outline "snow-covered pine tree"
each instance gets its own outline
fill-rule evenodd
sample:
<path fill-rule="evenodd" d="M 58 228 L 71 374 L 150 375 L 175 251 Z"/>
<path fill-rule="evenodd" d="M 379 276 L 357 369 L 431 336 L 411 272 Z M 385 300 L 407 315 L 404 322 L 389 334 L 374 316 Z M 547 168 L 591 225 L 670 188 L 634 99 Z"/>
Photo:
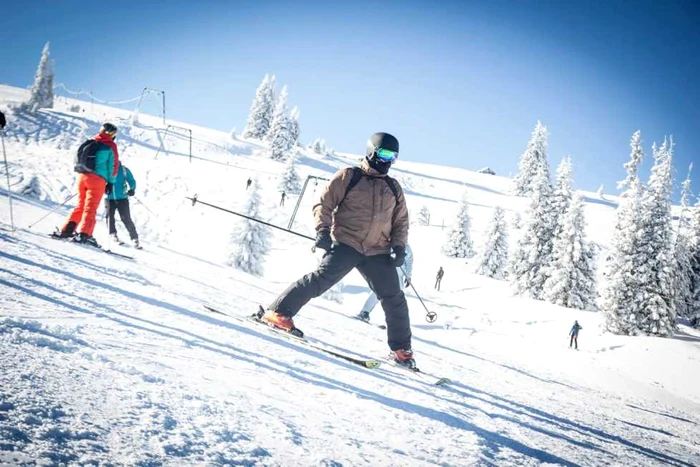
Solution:
<path fill-rule="evenodd" d="M 264 258 L 269 248 L 269 231 L 267 226 L 248 219 L 243 219 L 232 233 L 231 238 L 232 251 L 228 259 L 227 264 L 254 275 L 259 276 L 263 274 L 263 269 Z M 248 198 L 242 213 L 253 218 L 258 218 L 261 208 L 261 198 L 257 179 L 255 179 L 248 191 Z"/>
<path fill-rule="evenodd" d="M 300 134 L 300 128 L 299 119 L 300 113 L 298 107 L 295 106 L 292 110 L 289 117 L 290 123 L 290 129 L 291 147 L 293 148 L 297 146 L 299 140 Z"/>
<path fill-rule="evenodd" d="M 274 101 L 274 95 L 275 77 L 266 74 L 263 80 L 257 89 L 248 118 L 246 126 L 243 131 L 242 136 L 245 138 L 250 138 L 263 139 L 269 131 L 275 104 Z"/>
<path fill-rule="evenodd" d="M 487 230 L 485 243 L 479 256 L 477 267 L 475 273 L 501 280 L 505 278 L 505 274 L 508 263 L 508 241 L 504 210 L 500 206 L 494 209 L 493 217 Z"/>
<path fill-rule="evenodd" d="M 229 135 L 232 140 L 236 140 L 237 139 L 236 136 L 237 131 L 235 126 L 230 130 Z"/>
<path fill-rule="evenodd" d="M 542 165 L 547 166 L 547 160 L 546 156 L 547 146 L 547 129 L 538 121 L 525 151 L 521 156 L 519 164 L 519 171 L 514 180 L 514 193 L 518 196 L 528 196 L 534 191 L 534 178 L 538 169 Z"/>
<path fill-rule="evenodd" d="M 532 191 L 525 231 L 520 239 L 510 264 L 510 274 L 513 287 L 515 293 L 537 299 L 541 299 L 544 284 L 549 274 L 549 266 L 551 261 L 557 213 L 553 211 L 552 188 L 547 167 L 546 160 L 544 164 L 539 164 L 532 180 Z"/>
<path fill-rule="evenodd" d="M 429 208 L 425 205 L 423 205 L 420 210 L 418 214 L 418 221 L 419 225 L 425 226 L 429 226 L 430 224 L 430 218 L 431 214 Z"/>
<path fill-rule="evenodd" d="M 280 192 L 285 192 L 287 195 L 292 194 L 298 194 L 301 189 L 301 180 L 296 168 L 296 150 L 291 150 L 289 153 L 289 157 L 287 161 L 285 169 L 281 176 L 278 188 Z"/>
<path fill-rule="evenodd" d="M 620 197 L 620 201 L 616 214 L 616 221 L 611 250 L 606 265 L 607 286 L 603 294 L 603 311 L 607 330 L 617 334 L 635 335 L 640 332 L 638 321 L 643 305 L 642 301 L 644 294 L 640 287 L 638 269 L 645 261 L 643 253 L 640 249 L 642 199 L 644 195 L 645 188 L 638 176 L 638 169 L 644 156 L 644 152 L 641 143 L 641 132 L 637 131 L 632 135 L 630 143 L 631 150 L 630 159 L 624 166 L 627 172 L 626 179 L 618 183 L 618 187 L 625 190 Z"/>
<path fill-rule="evenodd" d="M 687 317 L 692 327 L 700 328 L 700 200 L 699 198 L 692 210 L 692 215 L 689 228 L 690 232 L 689 237 L 690 263 L 691 276 L 690 291 L 690 301 L 688 305 Z"/>
<path fill-rule="evenodd" d="M 551 303 L 570 308 L 585 310 L 594 310 L 596 297 L 595 256 L 592 247 L 585 239 L 585 224 L 582 201 L 579 195 L 574 194 L 566 211 L 560 214 L 558 223 L 559 227 L 553 246 L 552 262 L 550 268 L 550 274 L 544 285 L 543 298 Z"/>
<path fill-rule="evenodd" d="M 691 162 L 686 179 L 682 182 L 681 203 L 681 210 L 675 238 L 674 254 L 676 265 L 676 282 L 675 290 L 677 291 L 675 307 L 677 316 L 684 317 L 688 316 L 689 306 L 692 299 L 692 295 L 691 284 L 692 280 L 691 259 L 691 247 L 690 243 L 691 237 L 689 218 L 692 193 L 691 188 L 691 173 L 693 165 Z"/>
<path fill-rule="evenodd" d="M 319 154 L 323 155 L 327 152 L 326 151 L 325 141 L 320 138 L 316 138 L 311 145 L 312 150 L 316 153 Z"/>
<path fill-rule="evenodd" d="M 270 142 L 270 158 L 277 160 L 282 160 L 289 156 L 290 150 L 292 147 L 292 138 L 290 121 L 287 108 L 287 101 L 288 95 L 286 86 L 284 86 L 281 91 L 275 110 L 271 126 L 267 137 Z"/>
<path fill-rule="evenodd" d="M 522 228 L 522 217 L 520 213 L 519 212 L 515 212 L 512 218 L 512 227 L 517 230 L 518 230 Z"/>
<path fill-rule="evenodd" d="M 644 261 L 636 273 L 639 277 L 640 289 L 643 294 L 643 301 L 638 322 L 641 331 L 650 335 L 667 336 L 672 335 L 676 325 L 675 298 L 676 272 L 675 268 L 671 222 L 671 197 L 673 181 L 672 169 L 673 147 L 673 140 L 663 142 L 663 144 L 658 150 L 654 147 L 654 164 L 652 168 L 647 191 L 642 203 L 642 234 L 639 247 L 644 253 Z"/>
<path fill-rule="evenodd" d="M 30 98 L 19 107 L 27 111 L 34 112 L 42 108 L 53 108 L 54 100 L 54 93 L 53 89 L 54 77 L 54 65 L 50 58 L 50 45 L 48 41 L 43 48 L 41 58 L 35 75 L 35 79 L 30 91 Z"/>
<path fill-rule="evenodd" d="M 471 219 L 469 213 L 469 209 L 466 194 L 465 194 L 459 204 L 459 211 L 455 222 L 450 230 L 446 244 L 443 247 L 443 253 L 449 257 L 464 258 L 472 258 L 475 254 L 470 232 L 471 226 Z"/>
<path fill-rule="evenodd" d="M 562 227 L 561 219 L 568 210 L 573 196 L 572 183 L 572 166 L 571 157 L 567 156 L 561 160 L 556 173 L 556 181 L 552 201 L 552 208 L 557 218 L 556 225 L 554 230 L 555 238 L 559 235 Z"/>

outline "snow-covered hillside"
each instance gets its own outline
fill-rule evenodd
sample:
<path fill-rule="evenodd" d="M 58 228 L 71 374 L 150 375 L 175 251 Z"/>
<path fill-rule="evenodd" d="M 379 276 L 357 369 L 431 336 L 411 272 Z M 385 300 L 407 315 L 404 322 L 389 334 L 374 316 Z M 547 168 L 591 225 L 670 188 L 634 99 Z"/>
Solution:
<path fill-rule="evenodd" d="M 442 388 L 387 364 L 369 371 L 260 328 L 204 309 L 205 302 L 242 317 L 271 302 L 288 284 L 313 268 L 319 261 L 308 240 L 273 230 L 263 277 L 255 277 L 224 265 L 237 217 L 186 200 L 190 196 L 237 211 L 246 201 L 246 179 L 258 178 L 264 203 L 263 220 L 287 228 L 298 197 L 290 196 L 281 208 L 277 183 L 285 164 L 267 159 L 263 142 L 232 139 L 228 134 L 179 122 L 168 123 L 192 130 L 192 161 L 189 157 L 189 141 L 183 134 L 166 134 L 162 119 L 141 115 L 135 126 L 128 111 L 94 105 L 76 113 L 68 109 L 79 102 L 59 98 L 55 108 L 32 117 L 9 111 L 5 141 L 14 201 L 15 232 L 0 231 L 0 465 L 372 465 L 700 465 L 700 333 L 682 325 L 675 338 L 623 337 L 602 333 L 599 313 L 576 311 L 510 295 L 509 284 L 471 274 L 472 266 L 439 252 L 466 189 L 477 250 L 495 206 L 502 206 L 509 223 L 517 213 L 525 215 L 527 200 L 510 196 L 510 179 L 457 168 L 399 161 L 391 172 L 403 184 L 414 219 L 425 204 L 431 212 L 430 226 L 412 225 L 409 239 L 415 255 L 413 284 L 439 320 L 428 324 L 423 307 L 412 291 L 408 293 L 417 363 L 425 370 L 453 380 Z M 74 192 L 73 153 L 106 119 L 118 125 L 121 157 L 137 178 L 137 193 L 130 206 L 145 250 L 109 246 L 136 259 L 132 261 L 50 238 L 45 234 L 62 224 L 73 203 L 57 206 Z M 306 334 L 332 348 L 377 359 L 387 354 L 385 331 L 353 319 L 369 290 L 357 272 L 345 279 L 342 304 L 320 298 L 311 302 L 294 320 Z M 612 233 L 617 199 L 583 192 L 589 238 L 607 250 Z M 327 158 L 304 150 L 297 166 L 301 175 L 329 178 L 335 170 L 358 162 L 359 155 L 343 154 Z M 292 229 L 306 235 L 312 234 L 310 209 L 322 186 L 310 183 Z M 26 90 L 0 86 L 0 110 L 26 98 Z M 582 326 L 579 352 L 568 349 L 568 332 L 575 318 Z M 9 206 L 4 188 L 0 200 L 0 222 L 9 226 Z M 432 289 L 438 267 L 446 269 L 441 292 Z M 107 229 L 101 221 L 94 233 L 107 246 Z M 510 242 L 515 243 L 520 231 L 511 229 Z M 381 324 L 380 309 L 371 318 Z"/>

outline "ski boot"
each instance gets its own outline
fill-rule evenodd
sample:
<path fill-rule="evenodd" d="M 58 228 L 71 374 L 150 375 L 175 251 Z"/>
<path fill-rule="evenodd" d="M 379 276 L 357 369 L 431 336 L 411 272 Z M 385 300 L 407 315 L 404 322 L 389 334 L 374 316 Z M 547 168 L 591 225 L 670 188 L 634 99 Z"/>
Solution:
<path fill-rule="evenodd" d="M 74 242 L 87 245 L 92 246 L 96 248 L 101 248 L 101 247 L 97 242 L 94 237 L 83 233 L 79 233 L 71 240 Z"/>
<path fill-rule="evenodd" d="M 297 328 L 295 326 L 292 318 L 280 314 L 271 310 L 267 310 L 258 318 L 261 322 L 270 326 L 287 332 L 297 337 L 303 338 L 303 332 Z"/>
<path fill-rule="evenodd" d="M 397 364 L 406 368 L 413 371 L 419 371 L 416 364 L 415 360 L 413 357 L 413 353 L 411 349 L 400 349 L 395 351 L 392 351 L 389 358 L 393 360 Z"/>
<path fill-rule="evenodd" d="M 56 228 L 54 232 L 49 235 L 53 238 L 60 239 L 72 238 L 75 234 L 74 229 L 75 231 L 76 223 L 72 221 L 67 223 L 63 230 Z"/>
<path fill-rule="evenodd" d="M 369 322 L 370 320 L 370 313 L 367 311 L 362 311 L 355 317 L 358 319 L 365 322 Z"/>
<path fill-rule="evenodd" d="M 138 238 L 136 238 L 132 240 L 134 248 L 140 250 L 142 249 L 142 246 L 141 246 L 139 241 Z"/>

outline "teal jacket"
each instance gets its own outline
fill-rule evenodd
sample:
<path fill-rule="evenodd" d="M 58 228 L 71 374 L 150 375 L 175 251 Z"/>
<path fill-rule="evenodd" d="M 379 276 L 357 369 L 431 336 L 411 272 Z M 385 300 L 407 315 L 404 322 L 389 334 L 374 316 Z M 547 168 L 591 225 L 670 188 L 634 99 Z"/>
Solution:
<path fill-rule="evenodd" d="M 136 190 L 136 183 L 131 171 L 120 163 L 117 171 L 117 175 L 113 184 L 113 191 L 108 195 L 108 199 L 113 200 L 128 199 L 128 190 Z"/>
<path fill-rule="evenodd" d="M 114 154 L 111 148 L 105 144 L 101 144 L 99 149 L 95 152 L 95 168 L 93 173 L 103 178 L 108 183 L 114 183 L 116 178 L 112 175 L 115 161 L 114 158 Z"/>

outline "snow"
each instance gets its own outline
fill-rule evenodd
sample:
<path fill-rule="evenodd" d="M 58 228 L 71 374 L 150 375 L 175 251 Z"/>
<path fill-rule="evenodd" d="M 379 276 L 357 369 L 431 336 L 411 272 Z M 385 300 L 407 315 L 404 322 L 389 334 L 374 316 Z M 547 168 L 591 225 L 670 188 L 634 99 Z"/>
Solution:
<path fill-rule="evenodd" d="M 166 129 L 160 118 L 141 113 L 138 126 L 131 126 L 131 112 L 97 105 L 75 114 L 68 109 L 82 102 L 57 96 L 54 110 L 41 110 L 33 120 L 9 112 L 5 140 L 14 196 L 15 232 L 0 230 L 0 465 L 282 465 L 286 466 L 393 465 L 700 465 L 700 332 L 682 325 L 674 338 L 616 336 L 603 331 L 601 313 L 573 310 L 513 295 L 508 283 L 473 274 L 464 259 L 446 258 L 440 251 L 455 213 L 464 190 L 468 193 L 473 239 L 480 246 L 496 205 L 510 217 L 527 212 L 527 199 L 511 196 L 512 179 L 454 168 L 399 161 L 391 174 L 401 182 L 413 213 L 425 205 L 432 212 L 431 226 L 411 225 L 410 243 L 414 253 L 413 284 L 438 321 L 428 324 L 422 304 L 411 290 L 407 291 L 417 363 L 425 370 L 454 380 L 449 386 L 436 387 L 389 364 L 369 371 L 272 333 L 265 329 L 204 310 L 204 302 L 241 316 L 270 303 L 289 284 L 314 268 L 321 253 L 311 253 L 311 241 L 271 229 L 264 275 L 259 278 L 225 265 L 229 236 L 239 218 L 185 199 L 196 194 L 200 200 L 238 211 L 245 207 L 247 177 L 259 178 L 263 219 L 286 228 L 298 198 L 295 194 L 280 208 L 277 186 L 285 164 L 268 159 L 267 144 L 180 122 L 167 122 L 193 131 L 193 162 L 189 162 L 189 139 L 169 136 L 158 159 L 154 158 Z M 64 221 L 73 203 L 58 207 L 73 191 L 73 150 L 107 118 L 121 128 L 117 139 L 123 159 L 135 175 L 139 190 L 130 205 L 144 250 L 109 245 L 115 250 L 136 257 L 132 261 L 50 238 L 45 234 Z M 313 300 L 295 319 L 297 325 L 316 340 L 354 355 L 378 359 L 387 353 L 386 332 L 353 319 L 370 289 L 355 271 L 344 280 L 342 305 L 322 298 Z M 617 198 L 582 192 L 589 238 L 609 250 Z M 340 153 L 328 158 L 303 148 L 296 167 L 301 176 L 328 177 L 339 168 L 355 163 L 360 156 Z M 309 183 L 293 228 L 306 236 L 313 231 L 310 209 L 323 186 Z M 0 85 L 0 109 L 27 99 L 28 91 Z M 578 351 L 568 349 L 568 333 L 575 319 L 582 325 Z M 43 196 L 19 195 L 24 181 L 33 179 Z M 0 197 L 0 225 L 9 228 L 9 203 Z M 441 293 L 432 289 L 439 266 L 445 269 Z M 94 235 L 107 245 L 107 227 L 100 221 Z M 511 249 L 522 231 L 512 230 Z"/>

